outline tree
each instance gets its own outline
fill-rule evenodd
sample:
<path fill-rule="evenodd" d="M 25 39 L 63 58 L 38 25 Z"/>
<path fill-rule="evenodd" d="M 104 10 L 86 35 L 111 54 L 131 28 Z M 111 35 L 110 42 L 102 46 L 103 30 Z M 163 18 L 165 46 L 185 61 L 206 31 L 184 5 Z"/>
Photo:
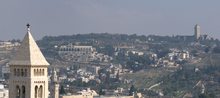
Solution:
<path fill-rule="evenodd" d="M 101 89 L 100 88 L 99 95 L 105 95 L 105 91 L 101 91 L 103 90 Z"/>
<path fill-rule="evenodd" d="M 198 52 L 197 50 L 190 51 L 192 52 L 190 53 L 194 54 Z"/>
<path fill-rule="evenodd" d="M 210 97 L 206 94 L 204 93 L 202 94 L 201 94 L 197 97 L 202 98 L 208 98 Z"/>
<path fill-rule="evenodd" d="M 212 92 L 212 93 L 209 94 L 209 97 L 212 98 L 216 98 L 216 94 Z"/>
<path fill-rule="evenodd" d="M 61 94 L 65 94 L 66 92 L 62 84 L 59 94 L 60 93 Z"/>
<path fill-rule="evenodd" d="M 129 94 L 130 96 L 134 94 L 132 93 L 135 92 L 135 89 L 133 84 L 130 88 Z"/>
<path fill-rule="evenodd" d="M 110 83 L 110 72 L 107 72 L 106 77 L 105 83 Z"/>
<path fill-rule="evenodd" d="M 197 50 L 194 50 L 192 51 L 191 52 L 193 56 L 199 56 L 195 53 L 199 52 Z"/>
<path fill-rule="evenodd" d="M 220 47 L 215 47 L 212 52 L 215 53 L 220 53 Z"/>
<path fill-rule="evenodd" d="M 119 70 L 116 76 L 116 81 L 119 81 Z"/>
<path fill-rule="evenodd" d="M 9 73 L 4 73 L 4 77 L 5 79 L 9 79 L 10 75 Z"/>
<path fill-rule="evenodd" d="M 84 86 L 83 85 L 82 79 L 81 78 L 78 82 L 77 86 L 80 87 Z"/>
<path fill-rule="evenodd" d="M 208 53 L 210 48 L 212 48 L 210 46 L 205 49 L 205 53 Z"/>
<path fill-rule="evenodd" d="M 99 94 L 100 95 L 102 95 L 102 89 L 100 89 Z"/>
<path fill-rule="evenodd" d="M 158 58 L 161 58 L 167 55 L 167 54 L 173 52 L 169 50 L 164 50 L 157 53 Z"/>

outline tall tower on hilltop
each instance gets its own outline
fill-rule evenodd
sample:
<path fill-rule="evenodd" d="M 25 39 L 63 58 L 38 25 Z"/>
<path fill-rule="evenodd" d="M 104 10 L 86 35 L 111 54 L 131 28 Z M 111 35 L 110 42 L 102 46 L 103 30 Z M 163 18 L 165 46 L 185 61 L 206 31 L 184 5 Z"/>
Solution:
<path fill-rule="evenodd" d="M 48 98 L 48 83 L 47 72 L 47 68 L 49 65 L 49 64 L 44 57 L 36 43 L 33 38 L 30 32 L 29 24 L 27 24 L 27 32 L 23 40 L 22 41 L 20 46 L 17 51 L 12 58 L 13 59 L 9 62 L 10 70 L 9 89 L 9 98 Z"/>
<path fill-rule="evenodd" d="M 200 35 L 200 27 L 196 24 L 194 28 L 195 32 L 195 34 L 194 35 L 197 40 L 199 39 Z"/>
<path fill-rule="evenodd" d="M 59 81 L 57 81 L 57 77 L 55 69 L 53 72 L 51 84 L 50 82 L 50 98 L 59 98 Z"/>

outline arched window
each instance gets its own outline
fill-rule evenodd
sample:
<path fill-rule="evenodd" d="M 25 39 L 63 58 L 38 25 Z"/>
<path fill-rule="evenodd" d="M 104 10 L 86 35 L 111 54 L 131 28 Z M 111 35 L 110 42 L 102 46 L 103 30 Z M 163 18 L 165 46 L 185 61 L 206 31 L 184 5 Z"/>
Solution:
<path fill-rule="evenodd" d="M 38 98 L 42 98 L 43 90 L 43 89 L 42 85 L 41 85 L 38 91 Z"/>
<path fill-rule="evenodd" d="M 42 69 L 42 74 L 44 77 L 44 69 Z"/>
<path fill-rule="evenodd" d="M 22 86 L 22 98 L 25 98 L 25 86 Z"/>
<path fill-rule="evenodd" d="M 16 92 L 15 95 L 16 93 L 16 98 L 20 98 L 20 89 L 18 85 L 16 87 Z"/>
<path fill-rule="evenodd" d="M 36 76 L 40 75 L 38 74 L 39 72 L 37 68 Z"/>
<path fill-rule="evenodd" d="M 39 76 L 41 76 L 41 68 L 39 71 Z"/>
<path fill-rule="evenodd" d="M 35 86 L 35 98 L 38 98 L 37 94 L 38 96 L 38 88 L 39 87 Z"/>
<path fill-rule="evenodd" d="M 20 69 L 18 69 L 17 72 L 17 76 L 20 76 Z"/>
<path fill-rule="evenodd" d="M 25 69 L 25 76 L 27 76 L 27 69 Z"/>
<path fill-rule="evenodd" d="M 34 76 L 36 76 L 36 69 L 34 69 Z"/>
<path fill-rule="evenodd" d="M 21 76 L 24 76 L 24 73 L 22 68 L 21 71 Z"/>
<path fill-rule="evenodd" d="M 14 69 L 14 76 L 16 76 L 16 69 Z"/>

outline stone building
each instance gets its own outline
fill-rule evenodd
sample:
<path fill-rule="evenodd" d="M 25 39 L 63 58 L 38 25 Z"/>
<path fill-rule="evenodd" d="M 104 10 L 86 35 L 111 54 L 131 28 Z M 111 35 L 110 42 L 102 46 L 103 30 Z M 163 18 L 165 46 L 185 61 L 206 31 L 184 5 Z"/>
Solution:
<path fill-rule="evenodd" d="M 181 39 L 185 41 L 186 40 L 211 40 L 212 38 L 210 36 L 206 35 L 201 35 L 200 32 L 200 27 L 197 23 L 194 28 L 194 35 L 185 36 L 181 35 L 177 35 L 176 38 Z"/>
<path fill-rule="evenodd" d="M 8 95 L 9 91 L 6 89 L 5 89 L 3 84 L 0 84 L 0 98 L 9 98 Z"/>
<path fill-rule="evenodd" d="M 98 74 L 98 70 L 100 69 L 100 66 L 87 66 L 87 71 L 92 72 L 94 74 Z"/>
<path fill-rule="evenodd" d="M 195 32 L 194 36 L 196 40 L 197 38 L 197 41 L 200 37 L 200 27 L 196 24 L 194 28 L 194 34 Z"/>
<path fill-rule="evenodd" d="M 27 26 L 27 32 L 23 40 L 22 41 L 20 46 L 17 51 L 12 58 L 12 59 L 9 63 L 10 70 L 9 89 L 9 98 L 48 98 L 48 85 L 47 68 L 49 65 L 49 64 L 44 57 L 36 43 L 33 38 L 30 32 L 29 25 L 28 23 Z"/>
<path fill-rule="evenodd" d="M 92 61 L 94 60 L 94 56 L 97 52 L 96 53 L 96 49 L 91 46 L 75 46 L 70 43 L 66 46 L 61 46 L 59 52 L 58 52 L 60 56 L 63 60 L 75 62 L 87 62 Z"/>
<path fill-rule="evenodd" d="M 2 65 L 0 68 L 1 70 L 0 74 L 1 72 L 1 77 L 4 77 L 4 74 L 9 73 L 10 73 L 10 69 L 8 63 L 4 64 L 6 65 Z"/>

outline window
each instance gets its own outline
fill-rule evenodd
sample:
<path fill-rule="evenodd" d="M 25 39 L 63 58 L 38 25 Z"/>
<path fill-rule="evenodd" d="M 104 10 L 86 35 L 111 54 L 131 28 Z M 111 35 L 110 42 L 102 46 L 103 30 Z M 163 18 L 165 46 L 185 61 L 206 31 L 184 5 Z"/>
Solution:
<path fill-rule="evenodd" d="M 22 86 L 22 98 L 25 98 L 25 86 Z"/>
<path fill-rule="evenodd" d="M 42 69 L 42 74 L 44 77 L 44 69 Z"/>
<path fill-rule="evenodd" d="M 24 73 L 22 68 L 21 71 L 21 76 L 24 76 Z"/>
<path fill-rule="evenodd" d="M 14 76 L 16 76 L 16 69 L 14 69 Z"/>
<path fill-rule="evenodd" d="M 17 72 L 17 76 L 20 76 L 20 69 L 18 69 Z"/>
<path fill-rule="evenodd" d="M 16 93 L 16 98 L 20 98 L 20 89 L 18 85 L 16 87 L 16 92 L 15 95 Z"/>
<path fill-rule="evenodd" d="M 41 76 L 41 68 L 38 73 L 39 73 L 39 76 Z"/>
<path fill-rule="evenodd" d="M 25 69 L 25 76 L 27 76 L 27 69 Z"/>
<path fill-rule="evenodd" d="M 42 93 L 43 89 L 42 85 L 41 85 L 38 91 L 38 98 L 42 98 L 42 97 L 43 91 Z"/>
<path fill-rule="evenodd" d="M 35 86 L 35 98 L 38 98 L 37 94 L 38 92 L 38 88 L 39 87 Z"/>
<path fill-rule="evenodd" d="M 36 69 L 34 69 L 34 76 L 36 76 Z"/>
<path fill-rule="evenodd" d="M 39 72 L 37 68 L 36 76 L 40 75 L 38 74 Z"/>

